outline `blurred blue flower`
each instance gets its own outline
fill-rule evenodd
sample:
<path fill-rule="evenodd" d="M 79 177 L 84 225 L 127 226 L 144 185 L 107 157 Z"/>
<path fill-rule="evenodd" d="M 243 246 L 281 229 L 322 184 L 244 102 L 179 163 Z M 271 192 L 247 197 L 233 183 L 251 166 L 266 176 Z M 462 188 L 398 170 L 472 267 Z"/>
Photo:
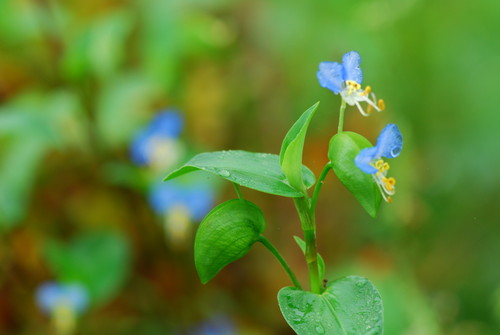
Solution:
<path fill-rule="evenodd" d="M 36 302 L 40 309 L 45 313 L 50 315 L 54 313 L 56 309 L 62 307 L 67 308 L 79 315 L 87 309 L 89 302 L 89 298 L 86 290 L 82 285 L 76 284 L 63 284 L 52 282 L 48 282 L 39 286 L 36 292 Z"/>
<path fill-rule="evenodd" d="M 368 116 L 374 107 L 379 112 L 385 109 L 385 105 L 383 100 L 376 100 L 375 94 L 371 90 L 369 85 L 363 90 L 361 86 L 363 76 L 360 66 L 361 58 L 358 52 L 352 51 L 345 54 L 342 59 L 342 64 L 335 62 L 321 62 L 317 73 L 317 77 L 321 86 L 329 89 L 336 94 L 340 93 L 344 101 L 348 104 L 352 106 L 356 105 L 363 116 Z M 359 103 L 364 102 L 368 103 L 368 107 L 366 113 Z"/>
<path fill-rule="evenodd" d="M 173 181 L 159 182 L 153 185 L 150 194 L 150 203 L 154 211 L 165 218 L 164 224 L 167 237 L 176 247 L 182 247 L 185 242 L 193 222 L 202 220 L 204 216 L 208 213 L 213 206 L 215 194 L 213 189 L 210 185 L 197 182 L 196 184 L 183 184 Z"/>
<path fill-rule="evenodd" d="M 234 324 L 231 320 L 226 317 L 221 316 L 217 316 L 210 319 L 202 323 L 197 327 L 189 334 L 198 335 L 233 335 L 238 333 L 236 328 Z"/>
<path fill-rule="evenodd" d="M 182 130 L 184 121 L 180 113 L 171 110 L 167 110 L 159 114 L 143 129 L 135 137 L 131 145 L 131 155 L 133 162 L 139 165 L 151 165 L 163 169 L 167 168 L 176 163 L 182 152 L 182 148 L 178 138 Z"/>
<path fill-rule="evenodd" d="M 198 221 L 202 219 L 208 212 L 212 208 L 214 200 L 214 190 L 207 184 L 198 183 L 189 185 L 178 183 L 174 181 L 169 181 L 167 182 L 157 182 L 152 187 L 150 195 L 150 203 L 155 212 L 161 215 L 163 215 L 176 207 L 181 206 L 185 208 L 192 219 Z"/>
<path fill-rule="evenodd" d="M 402 149 L 403 141 L 399 128 L 394 124 L 388 124 L 381 132 L 374 147 L 362 149 L 359 154 L 355 157 L 355 162 L 356 166 L 366 173 L 372 175 L 380 190 L 385 201 L 392 202 L 391 196 L 395 194 L 395 179 L 392 177 L 387 178 L 387 173 L 390 168 L 389 164 L 381 158 L 393 158 L 398 157 Z"/>

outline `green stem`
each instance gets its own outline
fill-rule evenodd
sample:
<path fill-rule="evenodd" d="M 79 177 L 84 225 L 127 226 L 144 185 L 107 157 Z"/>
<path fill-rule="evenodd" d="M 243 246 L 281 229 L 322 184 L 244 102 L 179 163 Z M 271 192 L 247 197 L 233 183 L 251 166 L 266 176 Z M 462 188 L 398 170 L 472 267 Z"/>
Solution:
<path fill-rule="evenodd" d="M 339 116 L 338 133 L 341 133 L 343 130 L 344 118 L 344 114 L 346 107 L 346 103 L 344 99 L 342 97 L 341 99 L 341 103 Z"/>
<path fill-rule="evenodd" d="M 332 167 L 330 162 L 328 162 L 323 169 L 319 177 L 314 190 L 313 195 L 311 199 L 311 207 L 310 205 L 311 214 L 314 218 L 315 209 L 318 196 L 321 189 L 324 183 L 324 180 Z"/>
<path fill-rule="evenodd" d="M 235 189 L 237 195 L 240 200 L 244 200 L 244 198 L 242 194 L 241 190 L 238 184 L 233 182 L 233 185 Z"/>
<path fill-rule="evenodd" d="M 297 279 L 295 275 L 288 264 L 279 252 L 274 246 L 267 238 L 262 235 L 261 234 L 258 241 L 262 243 L 276 258 L 280 263 L 289 276 L 295 287 L 301 290 L 302 290 L 300 283 Z"/>
<path fill-rule="evenodd" d="M 305 196 L 300 198 L 294 198 L 294 203 L 298 212 L 306 244 L 306 250 L 305 255 L 309 273 L 310 281 L 310 288 L 311 292 L 319 294 L 321 291 L 321 285 L 319 275 L 316 244 L 316 230 L 314 217 L 312 214 L 309 204 L 309 200 Z"/>

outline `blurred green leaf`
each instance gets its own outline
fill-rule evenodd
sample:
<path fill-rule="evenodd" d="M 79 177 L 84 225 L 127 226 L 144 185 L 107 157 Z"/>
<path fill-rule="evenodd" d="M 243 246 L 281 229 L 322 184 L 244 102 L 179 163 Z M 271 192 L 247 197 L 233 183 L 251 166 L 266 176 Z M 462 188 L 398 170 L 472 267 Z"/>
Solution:
<path fill-rule="evenodd" d="M 358 168 L 354 162 L 355 158 L 363 148 L 371 147 L 372 145 L 365 137 L 353 132 L 342 132 L 332 137 L 329 146 L 328 156 L 332 164 L 333 169 L 335 173 L 344 186 L 355 196 L 358 201 L 371 217 L 376 217 L 382 198 L 379 190 L 371 175 L 365 173 Z"/>
<path fill-rule="evenodd" d="M 265 219 L 262 212 L 258 206 L 246 200 L 233 199 L 222 204 L 214 208 L 205 218 L 201 223 L 196 235 L 194 250 L 195 263 L 201 282 L 205 284 L 210 280 L 222 269 L 227 265 L 241 258 L 247 254 L 250 249 L 258 240 L 265 227 Z"/>
<path fill-rule="evenodd" d="M 162 95 L 160 87 L 145 77 L 139 74 L 128 74 L 118 77 L 104 88 L 98 98 L 97 115 L 98 131 L 104 144 L 110 147 L 122 146 L 128 143 L 138 129 L 145 121 L 149 119 L 151 110 L 155 103 Z"/>
<path fill-rule="evenodd" d="M 325 291 L 320 295 L 290 287 L 285 287 L 278 292 L 278 300 L 281 311 L 287 322 L 298 335 L 309 335 L 313 334 L 336 335 L 342 334 L 351 335 L 369 334 L 374 335 L 383 334 L 383 309 L 382 300 L 378 291 L 370 281 L 364 278 L 356 276 L 348 276 L 337 280 L 329 284 Z"/>
<path fill-rule="evenodd" d="M 167 176 L 164 180 L 169 180 L 190 172 L 201 170 L 215 174 L 223 178 L 241 185 L 250 188 L 263 192 L 288 197 L 302 197 L 303 193 L 290 186 L 279 165 L 279 156 L 265 153 L 255 153 L 243 151 L 230 150 L 198 154 L 180 168 L 174 171 Z M 315 179 L 314 174 L 306 167 L 302 165 L 302 171 L 306 187 L 313 186 Z"/>
<path fill-rule="evenodd" d="M 116 11 L 97 20 L 67 33 L 65 37 L 66 48 L 61 65 L 63 71 L 68 77 L 76 79 L 83 79 L 87 77 L 91 74 L 94 74 L 100 78 L 106 78 L 115 73 L 121 64 L 126 54 L 126 42 L 133 25 L 132 18 L 127 11 Z"/>
<path fill-rule="evenodd" d="M 130 267 L 130 252 L 128 243 L 124 237 L 119 234 L 110 232 L 97 232 L 79 236 L 67 244 L 62 244 L 56 241 L 52 241 L 46 245 L 44 254 L 50 266 L 54 272 L 58 280 L 64 282 L 77 282 L 83 284 L 89 291 L 92 303 L 99 304 L 104 303 L 112 298 L 120 289 L 124 283 L 129 273 Z"/>
<path fill-rule="evenodd" d="M 302 153 L 308 126 L 319 104 L 319 101 L 302 114 L 301 116 L 287 133 L 283 141 L 280 153 L 280 165 L 291 186 L 292 186 L 298 190 L 305 191 L 302 172 Z"/>
<path fill-rule="evenodd" d="M 325 279 L 325 264 L 324 260 L 321 255 L 317 252 L 319 275 L 320 279 Z M 304 254 L 305 256 L 306 250 L 306 244 L 304 240 L 297 236 L 294 236 L 294 239 L 297 244 Z"/>

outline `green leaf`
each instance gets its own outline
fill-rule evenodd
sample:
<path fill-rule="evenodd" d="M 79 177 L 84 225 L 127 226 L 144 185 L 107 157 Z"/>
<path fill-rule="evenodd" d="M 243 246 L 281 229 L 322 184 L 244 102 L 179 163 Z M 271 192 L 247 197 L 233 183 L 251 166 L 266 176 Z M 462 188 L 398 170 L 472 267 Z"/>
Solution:
<path fill-rule="evenodd" d="M 302 114 L 301 116 L 287 133 L 283 141 L 280 153 L 280 164 L 282 169 L 290 184 L 296 189 L 305 191 L 302 170 L 302 155 L 305 138 L 309 124 L 319 104 L 319 101 Z"/>
<path fill-rule="evenodd" d="M 237 199 L 233 199 L 222 204 L 214 208 L 205 218 L 201 223 L 196 235 L 194 249 L 195 265 L 201 281 L 205 284 L 210 280 L 222 269 L 227 265 L 241 258 L 246 255 L 254 243 L 258 241 L 265 228 L 265 220 L 262 212 L 256 205 L 249 201 Z"/>
<path fill-rule="evenodd" d="M 335 173 L 339 179 L 354 196 L 371 217 L 376 217 L 381 201 L 382 197 L 378 188 L 371 175 L 365 173 L 356 166 L 354 162 L 355 158 L 363 148 L 371 147 L 372 145 L 365 137 L 353 132 L 343 132 L 333 136 L 330 142 L 328 155 Z"/>
<path fill-rule="evenodd" d="M 303 193 L 289 185 L 279 165 L 279 158 L 277 155 L 262 153 L 255 153 L 243 151 L 218 151 L 198 154 L 180 168 L 174 171 L 167 176 L 164 180 L 169 180 L 188 173 L 198 170 L 206 171 L 217 175 L 225 179 L 243 186 L 257 190 L 266 193 L 288 197 L 302 197 Z M 307 167 L 303 166 L 302 171 L 306 187 L 312 186 L 315 181 L 314 175 Z"/>
<path fill-rule="evenodd" d="M 88 290 L 93 303 L 104 303 L 113 297 L 120 289 L 128 275 L 130 268 L 130 252 L 128 243 L 123 236 L 115 233 L 107 232 L 99 232 L 80 236 L 72 241 L 68 244 L 62 244 L 55 241 L 46 245 L 44 254 L 49 264 L 59 281 L 66 282 L 78 282 L 85 286 Z"/>
<path fill-rule="evenodd" d="M 324 260 L 321 255 L 318 252 L 317 254 L 318 266 L 320 279 L 324 279 L 325 277 L 325 264 Z M 299 237 L 294 235 L 294 239 L 304 254 L 305 256 L 306 250 L 306 242 Z"/>
<path fill-rule="evenodd" d="M 278 292 L 278 300 L 281 311 L 287 322 L 298 335 L 309 335 L 313 334 L 330 335 L 377 335 L 383 333 L 383 306 L 381 297 L 378 291 L 370 281 L 364 278 L 356 276 L 348 276 L 337 280 L 329 284 L 326 290 L 320 295 L 290 287 L 285 287 Z"/>

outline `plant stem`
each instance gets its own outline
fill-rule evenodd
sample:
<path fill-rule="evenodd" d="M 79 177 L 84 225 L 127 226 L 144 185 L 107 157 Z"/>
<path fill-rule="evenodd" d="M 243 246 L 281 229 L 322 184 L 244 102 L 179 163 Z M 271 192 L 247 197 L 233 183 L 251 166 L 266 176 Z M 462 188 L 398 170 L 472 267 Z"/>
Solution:
<path fill-rule="evenodd" d="M 316 238 L 316 230 L 314 217 L 312 214 L 307 196 L 299 198 L 294 198 L 294 202 L 300 219 L 306 245 L 306 250 L 305 255 L 309 273 L 310 281 L 310 288 L 311 292 L 319 294 L 321 291 L 321 286 L 317 259 Z"/>
<path fill-rule="evenodd" d="M 341 103 L 339 116 L 338 133 L 341 133 L 343 130 L 344 118 L 344 114 L 346 107 L 346 103 L 344 99 L 342 97 L 341 99 Z"/>
<path fill-rule="evenodd" d="M 267 238 L 262 235 L 261 234 L 258 241 L 262 243 L 276 258 L 280 263 L 289 276 L 295 287 L 302 290 L 300 283 L 297 279 L 295 275 L 288 264 L 279 252 L 274 246 Z"/>
<path fill-rule="evenodd" d="M 330 162 L 328 162 L 323 169 L 319 177 L 314 190 L 313 195 L 311 199 L 311 204 L 310 208 L 311 214 L 314 218 L 315 209 L 318 196 L 321 189 L 324 183 L 324 179 L 325 179 L 329 171 L 332 167 Z"/>
<path fill-rule="evenodd" d="M 244 198 L 242 194 L 241 190 L 238 184 L 233 182 L 233 185 L 235 189 L 237 195 L 240 200 L 244 200 Z"/>

